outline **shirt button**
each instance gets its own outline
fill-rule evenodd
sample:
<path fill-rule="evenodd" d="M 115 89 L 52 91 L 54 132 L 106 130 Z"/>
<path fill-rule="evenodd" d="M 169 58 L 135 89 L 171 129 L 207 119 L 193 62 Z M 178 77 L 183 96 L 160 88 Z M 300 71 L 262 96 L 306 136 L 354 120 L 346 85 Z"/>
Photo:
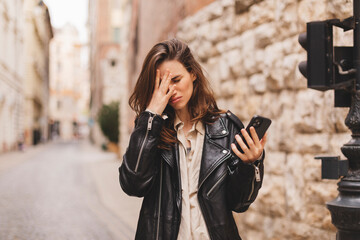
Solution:
<path fill-rule="evenodd" d="M 222 153 L 224 153 L 224 154 L 228 152 L 227 150 L 223 150 Z"/>
<path fill-rule="evenodd" d="M 227 132 L 228 131 L 224 130 L 223 129 L 222 134 L 226 134 Z"/>

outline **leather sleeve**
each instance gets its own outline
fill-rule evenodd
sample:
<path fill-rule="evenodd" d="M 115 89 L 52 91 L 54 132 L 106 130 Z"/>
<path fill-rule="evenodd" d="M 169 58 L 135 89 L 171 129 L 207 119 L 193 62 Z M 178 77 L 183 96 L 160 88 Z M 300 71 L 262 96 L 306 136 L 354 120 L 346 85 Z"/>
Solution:
<path fill-rule="evenodd" d="M 265 151 L 264 151 L 260 160 L 255 161 L 253 164 L 249 164 L 245 163 L 232 152 L 232 156 L 228 162 L 228 166 L 227 191 L 227 197 L 228 203 L 232 211 L 239 212 L 243 212 L 247 210 L 252 202 L 257 198 L 258 192 L 261 187 L 263 179 L 264 173 L 264 167 L 263 163 L 265 156 Z M 229 123 L 228 123 L 230 138 L 231 139 L 229 145 L 235 141 L 235 136 L 244 126 L 238 118 L 230 112 L 228 112 Z M 255 171 L 255 165 L 259 170 L 260 177 L 259 181 L 256 180 Z M 231 149 L 230 145 L 228 149 Z"/>
<path fill-rule="evenodd" d="M 156 158 L 158 150 L 157 147 L 159 140 L 160 133 L 164 123 L 164 120 L 158 115 L 153 114 L 149 112 L 142 112 L 139 116 L 135 123 L 135 127 L 130 137 L 129 145 L 123 158 L 122 164 L 119 169 L 119 176 L 120 184 L 125 193 L 131 196 L 143 197 L 148 193 L 151 188 L 158 171 L 159 163 Z"/>

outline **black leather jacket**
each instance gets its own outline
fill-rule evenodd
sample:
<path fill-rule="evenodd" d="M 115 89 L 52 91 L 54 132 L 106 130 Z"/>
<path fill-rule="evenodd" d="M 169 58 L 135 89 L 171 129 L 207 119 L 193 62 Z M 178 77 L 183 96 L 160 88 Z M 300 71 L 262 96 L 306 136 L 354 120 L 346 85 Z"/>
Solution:
<path fill-rule="evenodd" d="M 158 115 L 154 115 L 148 112 L 142 112 L 139 117 L 130 138 L 129 146 L 123 158 L 123 162 L 119 169 L 120 173 L 120 184 L 125 193 L 132 196 L 144 197 L 140 213 L 135 239 L 144 240 L 149 239 L 176 240 L 179 230 L 181 215 L 181 181 L 180 177 L 178 143 L 169 150 L 157 149 L 160 132 L 165 121 Z M 263 175 L 263 158 L 253 164 L 246 164 L 237 158 L 235 154 L 231 152 L 230 144 L 234 141 L 234 137 L 243 126 L 239 119 L 230 112 L 222 114 L 220 118 L 210 125 L 205 125 L 205 134 L 199 179 L 198 192 L 198 200 L 211 240 L 226 239 L 232 240 L 241 239 L 231 212 L 244 212 L 255 199 L 262 183 Z"/>

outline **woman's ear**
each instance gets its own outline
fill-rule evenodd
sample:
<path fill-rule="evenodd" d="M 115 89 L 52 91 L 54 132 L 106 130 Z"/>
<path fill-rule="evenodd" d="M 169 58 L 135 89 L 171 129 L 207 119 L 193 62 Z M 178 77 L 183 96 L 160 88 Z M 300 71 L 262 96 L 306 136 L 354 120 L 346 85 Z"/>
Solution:
<path fill-rule="evenodd" d="M 193 82 L 197 79 L 195 74 L 191 73 L 191 78 Z"/>

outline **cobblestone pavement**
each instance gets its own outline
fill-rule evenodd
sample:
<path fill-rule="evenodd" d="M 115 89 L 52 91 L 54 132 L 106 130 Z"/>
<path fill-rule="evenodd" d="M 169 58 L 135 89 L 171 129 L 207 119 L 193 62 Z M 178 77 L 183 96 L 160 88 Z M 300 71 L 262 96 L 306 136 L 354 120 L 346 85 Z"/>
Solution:
<path fill-rule="evenodd" d="M 63 143 L 59 142 L 41 146 L 23 153 L 16 153 L 0 155 L 0 240 L 7 240 L 88 240 L 102 240 L 133 239 L 141 200 L 136 198 L 130 198 L 122 192 L 118 182 L 118 169 L 120 162 L 113 154 L 101 152 L 86 142 L 79 142 Z"/>

